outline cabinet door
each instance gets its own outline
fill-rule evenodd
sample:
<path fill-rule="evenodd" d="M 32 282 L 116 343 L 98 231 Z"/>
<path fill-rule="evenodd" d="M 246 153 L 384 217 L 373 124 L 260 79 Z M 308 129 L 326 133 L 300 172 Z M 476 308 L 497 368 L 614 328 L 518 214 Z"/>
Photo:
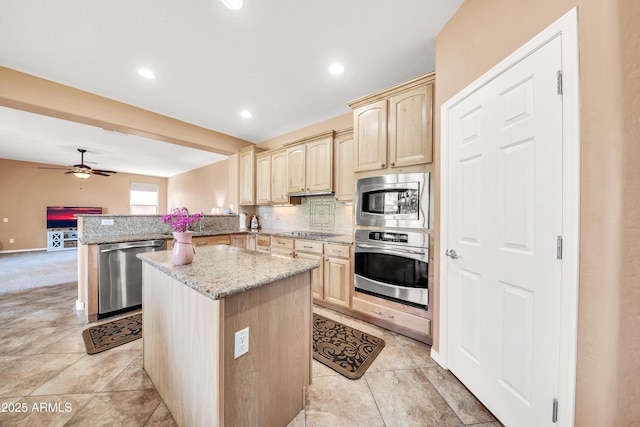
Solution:
<path fill-rule="evenodd" d="M 255 175 L 255 164 L 254 151 L 250 149 L 240 151 L 239 156 L 239 205 L 253 205 L 255 202 L 254 183 Z"/>
<path fill-rule="evenodd" d="M 387 159 L 387 146 L 388 140 L 387 117 L 387 100 L 383 100 L 355 109 L 354 112 L 354 134 L 355 156 L 355 172 L 383 169 L 386 167 Z"/>
<path fill-rule="evenodd" d="M 389 100 L 389 141 L 390 167 L 399 167 L 432 162 L 432 116 L 433 94 L 433 84 L 431 83 L 394 95 Z"/>
<path fill-rule="evenodd" d="M 273 204 L 285 204 L 289 202 L 287 195 L 287 185 L 288 181 L 287 164 L 287 150 L 280 150 L 282 151 L 273 152 L 271 156 L 271 200 Z"/>
<path fill-rule="evenodd" d="M 271 197 L 270 193 L 271 187 L 271 155 L 260 155 L 256 157 L 256 205 L 268 205 L 271 201 Z"/>
<path fill-rule="evenodd" d="M 327 137 L 316 141 L 310 142 L 306 144 L 306 188 L 307 192 L 331 192 L 333 189 L 333 138 Z"/>
<path fill-rule="evenodd" d="M 306 162 L 307 163 L 306 172 L 307 191 L 312 192 L 320 192 L 333 191 L 333 138 L 327 137 L 313 142 L 309 142 L 306 147 L 307 151 Z"/>
<path fill-rule="evenodd" d="M 352 133 L 336 138 L 335 147 L 335 196 L 337 201 L 353 201 L 355 188 L 354 159 L 354 153 L 353 134 Z"/>
<path fill-rule="evenodd" d="M 349 294 L 351 279 L 350 259 L 327 257 L 325 261 L 324 282 L 324 300 L 331 303 L 348 307 L 349 305 Z"/>
<path fill-rule="evenodd" d="M 240 234 L 242 235 L 232 235 L 231 238 L 231 246 L 233 246 L 241 248 L 246 248 L 246 239 L 244 234 Z"/>
<path fill-rule="evenodd" d="M 245 248 L 248 250 L 252 251 L 256 251 L 257 248 L 256 244 L 256 240 L 257 236 L 255 235 L 248 234 L 246 235 Z"/>
<path fill-rule="evenodd" d="M 287 172 L 288 176 L 287 183 L 287 193 L 302 193 L 306 192 L 305 178 L 306 180 L 305 167 L 306 155 L 305 145 L 299 145 L 287 149 Z"/>
<path fill-rule="evenodd" d="M 311 286 L 313 298 L 321 300 L 324 298 L 324 256 L 320 254 L 316 254 L 300 252 L 296 252 L 296 257 L 303 259 L 307 259 L 315 261 L 319 263 L 319 267 L 311 271 Z"/>

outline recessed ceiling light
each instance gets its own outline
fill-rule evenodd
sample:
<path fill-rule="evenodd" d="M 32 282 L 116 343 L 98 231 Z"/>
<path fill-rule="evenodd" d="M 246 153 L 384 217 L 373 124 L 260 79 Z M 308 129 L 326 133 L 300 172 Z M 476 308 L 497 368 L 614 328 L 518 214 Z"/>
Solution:
<path fill-rule="evenodd" d="M 221 0 L 224 5 L 228 8 L 234 10 L 238 10 L 242 8 L 243 4 L 243 0 Z"/>
<path fill-rule="evenodd" d="M 248 111 L 245 110 L 240 113 L 240 115 L 244 118 L 251 118 L 252 116 L 252 114 Z"/>
<path fill-rule="evenodd" d="M 338 63 L 333 63 L 329 68 L 329 72 L 334 75 L 339 75 L 343 73 L 344 71 L 344 66 Z"/>
<path fill-rule="evenodd" d="M 141 68 L 137 70 L 137 73 L 141 76 L 148 79 L 155 79 L 156 77 L 155 73 L 152 71 L 148 69 L 144 68 Z"/>

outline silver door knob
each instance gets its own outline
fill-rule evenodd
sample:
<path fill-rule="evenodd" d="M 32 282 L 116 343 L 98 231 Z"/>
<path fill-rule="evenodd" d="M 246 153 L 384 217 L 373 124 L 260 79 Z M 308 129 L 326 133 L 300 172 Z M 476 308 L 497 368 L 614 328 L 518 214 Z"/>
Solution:
<path fill-rule="evenodd" d="M 459 257 L 455 250 L 447 250 L 445 253 L 446 256 L 448 256 L 453 259 L 456 259 L 461 258 Z"/>

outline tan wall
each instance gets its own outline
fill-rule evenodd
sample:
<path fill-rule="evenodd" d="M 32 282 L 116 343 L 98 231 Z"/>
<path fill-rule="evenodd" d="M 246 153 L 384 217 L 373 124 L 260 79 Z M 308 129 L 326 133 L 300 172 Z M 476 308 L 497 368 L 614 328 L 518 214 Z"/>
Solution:
<path fill-rule="evenodd" d="M 169 210 L 178 207 L 187 207 L 190 213 L 203 212 L 210 215 L 212 208 L 228 208 L 230 204 L 237 206 L 237 154 L 228 159 L 168 178 L 167 199 L 167 206 Z"/>
<path fill-rule="evenodd" d="M 38 169 L 39 166 L 52 166 L 43 164 L 0 159 L 0 251 L 12 251 L 45 248 L 47 244 L 46 207 L 55 205 L 68 206 L 92 206 L 103 207 L 104 213 L 115 214 L 129 214 L 130 186 L 131 181 L 157 183 L 159 187 L 159 213 L 165 213 L 167 202 L 167 179 L 155 177 L 121 173 L 105 177 L 95 176 L 83 180 L 64 174 L 64 171 Z M 3 222 L 3 218 L 8 218 L 8 222 Z M 11 238 L 16 242 L 9 244 Z"/>
<path fill-rule="evenodd" d="M 293 142 L 300 139 L 328 131 L 333 130 L 337 131 L 353 127 L 353 113 L 348 113 L 343 115 L 300 129 L 287 133 L 271 139 L 260 142 L 257 146 L 266 150 L 278 148 L 287 143 Z"/>
<path fill-rule="evenodd" d="M 439 34 L 436 45 L 436 70 L 437 74 L 435 140 L 440 141 L 440 106 L 512 52 L 576 5 L 579 9 L 581 112 L 581 225 L 576 426 L 583 427 L 627 426 L 640 424 L 640 253 L 640 134 L 640 78 L 637 65 L 640 61 L 640 3 L 634 0 L 486 0 L 465 2 Z M 439 158 L 440 147 L 436 142 L 435 159 Z M 437 177 L 441 171 L 437 164 Z M 436 202 L 439 210 L 439 193 Z M 436 332 L 438 327 L 436 307 Z"/>
<path fill-rule="evenodd" d="M 190 212 L 200 212 L 211 213 L 212 207 L 228 208 L 232 203 L 236 212 L 238 208 L 238 155 L 236 154 L 223 161 L 169 178 L 168 185 L 168 210 L 177 207 L 187 207 Z M 351 127 L 353 123 L 353 115 L 349 113 L 264 141 L 257 145 L 261 148 L 267 150 L 278 148 L 287 143 L 310 136 L 331 130 L 340 130 Z M 248 211 L 244 207 L 241 211 Z"/>

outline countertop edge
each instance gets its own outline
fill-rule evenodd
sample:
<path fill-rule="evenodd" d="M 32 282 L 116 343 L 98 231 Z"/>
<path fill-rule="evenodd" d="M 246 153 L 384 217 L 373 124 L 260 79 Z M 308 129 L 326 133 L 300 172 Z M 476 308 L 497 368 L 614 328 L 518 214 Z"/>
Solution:
<path fill-rule="evenodd" d="M 209 247 L 212 253 L 208 258 L 203 259 L 204 263 L 200 266 L 197 257 L 191 265 L 175 266 L 170 262 L 171 251 L 165 251 L 142 253 L 135 256 L 144 262 L 155 268 L 210 299 L 217 300 L 237 294 L 280 280 L 312 270 L 321 266 L 318 262 L 306 259 L 294 259 L 276 258 L 266 254 L 223 245 Z M 225 284 L 220 290 L 212 290 L 210 285 L 198 269 L 203 268 L 214 269 L 216 261 L 212 259 L 214 251 L 227 251 L 237 257 L 247 259 L 251 257 L 263 257 L 266 262 L 279 262 L 285 266 L 275 275 L 262 274 L 257 278 L 253 277 L 249 280 L 242 280 L 242 283 Z M 207 257 L 207 251 L 201 251 L 200 256 Z M 157 257 L 163 257 L 160 261 L 156 260 Z M 218 262 L 226 262 L 225 258 Z"/>

